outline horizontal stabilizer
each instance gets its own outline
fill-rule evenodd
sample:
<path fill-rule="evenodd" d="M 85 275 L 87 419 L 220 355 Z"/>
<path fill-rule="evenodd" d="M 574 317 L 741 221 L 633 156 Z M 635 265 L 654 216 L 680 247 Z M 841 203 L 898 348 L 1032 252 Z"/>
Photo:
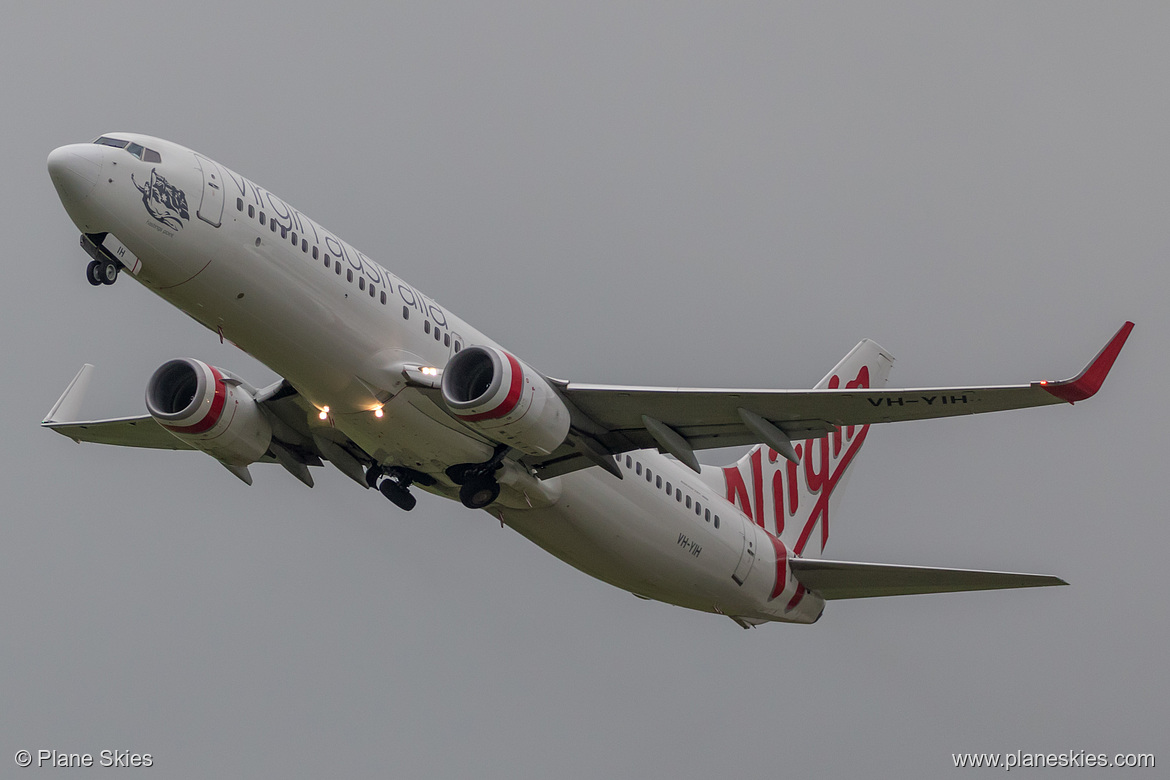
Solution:
<path fill-rule="evenodd" d="M 878 597 L 915 594 L 1053 586 L 1069 584 L 1060 578 L 1049 575 L 865 563 L 793 558 L 788 561 L 794 575 L 805 587 L 827 600 Z"/>

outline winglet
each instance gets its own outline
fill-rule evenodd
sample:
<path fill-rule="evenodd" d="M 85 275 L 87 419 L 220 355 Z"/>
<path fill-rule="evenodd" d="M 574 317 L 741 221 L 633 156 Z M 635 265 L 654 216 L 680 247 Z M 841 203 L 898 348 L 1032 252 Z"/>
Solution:
<path fill-rule="evenodd" d="M 1049 383 L 1039 383 L 1043 389 L 1060 399 L 1073 403 L 1090 398 L 1099 390 L 1134 326 L 1133 322 L 1127 321 L 1109 342 L 1085 368 L 1079 375 L 1072 379 Z"/>
<path fill-rule="evenodd" d="M 73 421 L 79 419 L 79 411 L 91 377 L 94 366 L 88 363 L 83 365 L 77 374 L 46 416 L 42 424 Z"/>

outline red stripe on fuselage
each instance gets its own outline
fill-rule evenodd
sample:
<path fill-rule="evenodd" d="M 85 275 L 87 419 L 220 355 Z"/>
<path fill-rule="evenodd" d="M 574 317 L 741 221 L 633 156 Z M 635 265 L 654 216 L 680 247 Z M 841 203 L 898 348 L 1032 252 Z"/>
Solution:
<path fill-rule="evenodd" d="M 776 579 L 774 588 L 768 600 L 773 600 L 780 596 L 784 590 L 787 582 L 787 549 L 781 540 L 772 534 L 764 531 L 774 547 L 776 558 Z"/>

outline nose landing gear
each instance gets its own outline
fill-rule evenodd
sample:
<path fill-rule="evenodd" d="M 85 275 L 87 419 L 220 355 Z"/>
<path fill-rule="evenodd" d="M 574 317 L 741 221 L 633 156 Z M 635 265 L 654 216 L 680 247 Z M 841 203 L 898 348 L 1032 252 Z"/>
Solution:
<path fill-rule="evenodd" d="M 106 259 L 91 261 L 87 267 L 86 273 L 87 279 L 91 285 L 97 286 L 102 284 L 111 285 L 117 280 L 120 268 L 117 263 Z"/>

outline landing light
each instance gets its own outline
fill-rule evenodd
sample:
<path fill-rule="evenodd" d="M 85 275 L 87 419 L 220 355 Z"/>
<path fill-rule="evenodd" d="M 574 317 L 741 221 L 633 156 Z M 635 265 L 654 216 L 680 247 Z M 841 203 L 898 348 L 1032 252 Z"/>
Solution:
<path fill-rule="evenodd" d="M 438 368 L 429 366 L 424 366 L 419 369 L 423 375 L 432 376 L 438 376 Z"/>
<path fill-rule="evenodd" d="M 384 413 L 382 409 L 383 408 L 379 408 L 375 409 L 374 414 L 376 418 L 382 418 Z"/>

